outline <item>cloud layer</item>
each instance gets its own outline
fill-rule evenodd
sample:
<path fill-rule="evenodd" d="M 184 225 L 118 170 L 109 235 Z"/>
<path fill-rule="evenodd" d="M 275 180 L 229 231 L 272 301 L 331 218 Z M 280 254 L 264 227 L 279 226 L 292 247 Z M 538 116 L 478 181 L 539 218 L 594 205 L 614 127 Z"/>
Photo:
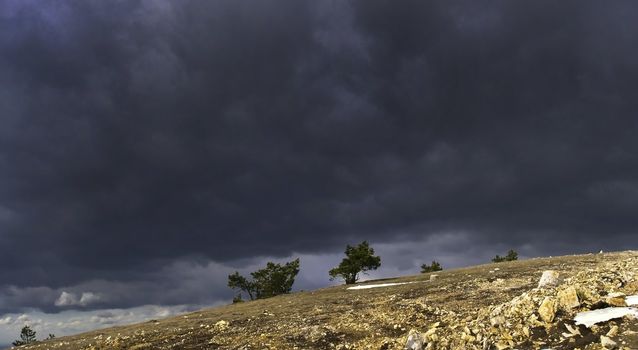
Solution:
<path fill-rule="evenodd" d="M 326 285 L 325 268 L 337 263 L 344 245 L 367 239 L 386 253 L 383 273 L 415 272 L 419 263 L 439 258 L 447 267 L 479 262 L 514 246 L 526 256 L 631 248 L 636 244 L 638 189 L 637 48 L 634 2 L 552 2 L 480 4 L 472 1 L 450 3 L 366 1 L 336 2 L 287 1 L 265 2 L 155 1 L 102 2 L 98 1 L 5 1 L 0 4 L 0 271 L 0 315 L 33 310 L 52 312 L 158 305 L 211 305 L 230 298 L 224 278 L 235 269 L 248 272 L 267 260 L 305 256 L 298 289 Z"/>

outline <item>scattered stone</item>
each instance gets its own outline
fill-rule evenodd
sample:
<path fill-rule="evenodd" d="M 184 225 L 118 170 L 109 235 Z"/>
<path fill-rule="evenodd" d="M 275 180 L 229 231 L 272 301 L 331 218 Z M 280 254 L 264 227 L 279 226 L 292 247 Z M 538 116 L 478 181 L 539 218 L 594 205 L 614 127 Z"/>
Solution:
<path fill-rule="evenodd" d="M 163 320 L 161 329 L 154 323 L 143 324 L 144 329 L 129 335 L 98 336 L 81 346 L 48 347 L 53 350 L 67 348 L 93 350 L 109 348 L 126 349 L 147 343 L 152 345 L 147 349 L 226 348 L 249 350 L 266 349 L 321 349 L 344 350 L 365 349 L 388 350 L 395 349 L 412 350 L 459 349 L 477 350 L 554 349 L 632 349 L 638 332 L 632 331 L 636 322 L 631 316 L 638 316 L 638 308 L 622 307 L 608 307 L 608 301 L 619 304 L 617 299 L 624 299 L 625 305 L 638 304 L 638 252 L 589 257 L 584 261 L 559 258 L 532 264 L 528 267 L 523 264 L 511 271 L 507 268 L 482 267 L 471 274 L 453 272 L 445 278 L 439 276 L 435 283 L 410 284 L 396 288 L 379 281 L 380 285 L 364 284 L 360 286 L 384 286 L 373 293 L 349 291 L 339 287 L 332 290 L 340 299 L 320 298 L 315 301 L 303 294 L 233 306 L 230 313 L 192 314 L 185 320 L 180 315 L 176 327 Z M 551 269 L 555 270 L 540 289 L 538 272 Z M 298 309 L 299 304 L 289 305 L 298 300 L 311 303 Z M 33 345 L 24 350 L 43 350 Z M 276 314 L 263 310 L 266 305 Z"/>
<path fill-rule="evenodd" d="M 221 320 L 215 323 L 215 329 L 219 331 L 223 331 L 229 328 L 229 322 L 224 320 Z"/>
<path fill-rule="evenodd" d="M 557 286 L 559 283 L 559 274 L 557 271 L 551 270 L 547 270 L 542 273 L 542 275 L 537 288 L 553 287 Z"/>
<path fill-rule="evenodd" d="M 511 348 L 509 344 L 503 342 L 499 342 L 495 344 L 496 349 L 499 350 L 504 350 L 509 349 Z"/>
<path fill-rule="evenodd" d="M 437 339 L 438 341 L 438 336 L 436 334 L 437 329 L 436 326 L 427 331 L 427 332 L 423 334 L 422 338 L 424 341 L 431 342 L 435 342 Z"/>
<path fill-rule="evenodd" d="M 608 337 L 603 335 L 601 335 L 600 338 L 601 345 L 606 349 L 614 349 L 617 347 L 617 343 Z"/>
<path fill-rule="evenodd" d="M 492 317 L 490 320 L 490 324 L 495 327 L 504 324 L 506 320 L 505 319 L 503 316 L 495 316 L 497 317 Z"/>
<path fill-rule="evenodd" d="M 421 338 L 421 336 L 419 332 L 413 329 L 409 332 L 407 339 L 405 347 L 405 350 L 423 350 L 423 342 Z"/>
<path fill-rule="evenodd" d="M 577 307 L 581 305 L 580 304 L 576 289 L 572 286 L 558 292 L 558 303 L 561 308 L 565 310 L 569 310 Z"/>
<path fill-rule="evenodd" d="M 627 306 L 625 299 L 626 295 L 624 293 L 618 292 L 614 292 L 616 293 L 612 293 L 608 294 L 605 300 L 606 303 L 612 306 L 623 307 Z"/>
<path fill-rule="evenodd" d="M 322 339 L 328 334 L 327 329 L 318 325 L 315 325 L 307 327 L 303 327 L 300 332 L 304 338 L 313 343 L 320 341 Z"/>
<path fill-rule="evenodd" d="M 611 329 L 607 332 L 606 336 L 609 337 L 613 337 L 617 335 L 618 333 L 619 327 L 616 325 L 615 325 L 610 328 Z"/>
<path fill-rule="evenodd" d="M 569 334 L 575 335 L 582 336 L 582 335 L 579 329 L 570 325 L 566 323 L 565 324 L 566 329 L 571 333 Z"/>
<path fill-rule="evenodd" d="M 538 310 L 539 315 L 542 320 L 550 324 L 554 319 L 557 309 L 557 305 L 556 300 L 550 297 L 545 297 Z"/>

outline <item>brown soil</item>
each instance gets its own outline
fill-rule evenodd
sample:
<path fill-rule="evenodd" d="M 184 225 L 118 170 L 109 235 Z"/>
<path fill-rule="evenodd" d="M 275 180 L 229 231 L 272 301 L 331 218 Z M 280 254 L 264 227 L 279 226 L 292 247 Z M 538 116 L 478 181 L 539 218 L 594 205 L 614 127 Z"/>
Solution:
<path fill-rule="evenodd" d="M 347 290 L 345 285 L 213 308 L 165 319 L 127 326 L 110 328 L 41 342 L 20 349 L 96 350 L 101 349 L 331 349 L 404 349 L 409 333 L 419 334 L 424 349 L 536 349 L 540 348 L 563 349 L 601 349 L 600 336 L 605 334 L 615 325 L 620 327 L 618 333 L 611 337 L 621 348 L 638 349 L 638 326 L 635 320 L 617 319 L 592 327 L 574 326 L 582 334 L 575 336 L 566 336 L 565 324 L 574 325 L 572 319 L 575 312 L 606 306 L 602 300 L 607 293 L 619 291 L 631 296 L 638 288 L 638 251 L 541 258 L 476 266 L 437 272 L 438 277 L 430 282 L 431 273 L 363 283 L 414 282 L 402 285 L 361 290 Z M 573 310 L 558 310 L 552 323 L 536 321 L 539 298 L 555 295 L 557 290 L 569 285 L 577 287 L 582 306 Z M 544 270 L 557 270 L 563 282 L 561 286 L 546 290 L 535 289 Z M 491 320 L 502 314 L 505 321 L 495 325 Z"/>

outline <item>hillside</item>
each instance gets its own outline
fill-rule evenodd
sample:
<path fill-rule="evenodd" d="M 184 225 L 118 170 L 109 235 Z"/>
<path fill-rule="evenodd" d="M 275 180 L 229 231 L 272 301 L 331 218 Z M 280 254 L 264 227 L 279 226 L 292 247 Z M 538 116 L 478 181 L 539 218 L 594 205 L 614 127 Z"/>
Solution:
<path fill-rule="evenodd" d="M 340 286 L 204 310 L 176 317 L 127 326 L 111 328 L 24 346 L 19 349 L 97 350 L 102 349 L 353 349 L 438 349 L 602 349 L 601 341 L 609 348 L 638 349 L 638 322 L 628 317 L 618 318 L 591 326 L 575 325 L 573 318 L 577 312 L 624 304 L 623 294 L 629 296 L 638 294 L 638 251 L 543 258 L 483 265 L 439 272 L 436 277 L 426 274 L 362 283 L 406 283 L 399 285 L 353 290 Z M 558 285 L 536 288 L 544 270 L 553 270 L 559 273 Z"/>

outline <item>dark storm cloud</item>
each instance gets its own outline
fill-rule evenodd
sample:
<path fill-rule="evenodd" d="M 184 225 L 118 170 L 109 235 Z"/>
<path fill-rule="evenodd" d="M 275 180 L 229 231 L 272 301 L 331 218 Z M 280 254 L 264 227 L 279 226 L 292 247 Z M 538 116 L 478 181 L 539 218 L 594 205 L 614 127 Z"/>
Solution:
<path fill-rule="evenodd" d="M 518 3 L 353 1 L 341 2 L 130 1 L 105 3 L 96 1 L 29 2 L 7 1 L 0 6 L 0 267 L 5 288 L 49 288 L 41 300 L 50 307 L 65 287 L 74 286 L 76 297 L 120 285 L 123 297 L 106 302 L 109 307 L 134 305 L 145 297 L 125 291 L 135 285 L 162 286 L 157 274 L 179 259 L 228 262 L 260 256 L 340 252 L 344 244 L 364 239 L 386 244 L 427 239 L 443 232 L 466 232 L 449 250 L 462 257 L 465 246 L 518 247 L 543 255 L 600 249 L 624 249 L 637 242 L 632 237 L 637 220 L 633 210 L 638 202 L 636 119 L 638 69 L 634 2 L 550 2 Z M 189 289 L 156 303 L 182 303 L 198 294 Z M 17 301 L 13 305 L 48 307 Z"/>

